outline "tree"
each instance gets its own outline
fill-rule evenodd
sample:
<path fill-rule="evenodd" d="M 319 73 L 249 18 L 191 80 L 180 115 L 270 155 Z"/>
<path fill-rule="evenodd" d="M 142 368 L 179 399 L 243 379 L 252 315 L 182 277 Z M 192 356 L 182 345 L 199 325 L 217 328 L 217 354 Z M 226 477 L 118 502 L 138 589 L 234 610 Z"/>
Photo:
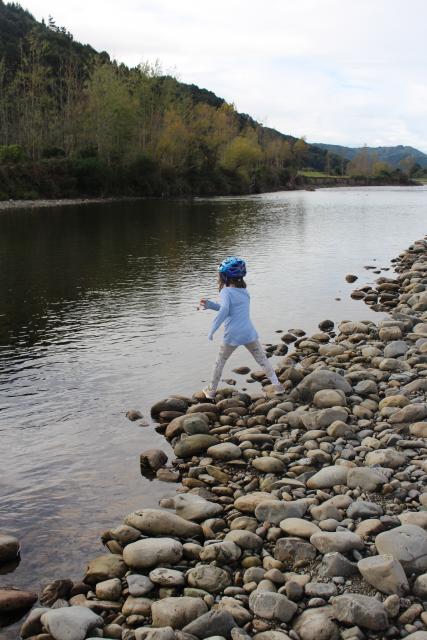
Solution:
<path fill-rule="evenodd" d="M 372 175 L 372 168 L 373 162 L 372 157 L 369 150 L 365 144 L 364 146 L 356 155 L 350 162 L 348 166 L 348 171 L 349 175 L 368 176 Z"/>
<path fill-rule="evenodd" d="M 297 168 L 301 168 L 308 155 L 308 146 L 306 142 L 304 136 L 295 142 L 292 149 L 293 153 L 294 161 Z"/>
<path fill-rule="evenodd" d="M 84 114 L 85 134 L 88 141 L 95 145 L 99 157 L 109 164 L 114 160 L 123 159 L 130 151 L 132 147 L 132 137 L 135 127 L 136 104 L 128 89 L 126 78 L 122 76 L 115 66 L 100 63 L 96 65 L 86 88 L 86 105 Z"/>
<path fill-rule="evenodd" d="M 248 131 L 243 134 L 235 137 L 225 149 L 221 162 L 221 166 L 228 171 L 234 171 L 239 173 L 248 178 L 250 170 L 253 169 L 262 158 L 262 152 L 258 143 L 254 138 L 253 134 Z"/>
<path fill-rule="evenodd" d="M 390 176 L 393 170 L 389 163 L 382 161 L 377 161 L 373 163 L 372 170 L 372 175 L 377 176 L 375 177 L 382 176 Z"/>
<path fill-rule="evenodd" d="M 414 156 L 410 155 L 408 155 L 399 162 L 399 164 L 404 174 L 408 175 L 406 176 L 411 176 L 414 170 L 416 163 Z"/>

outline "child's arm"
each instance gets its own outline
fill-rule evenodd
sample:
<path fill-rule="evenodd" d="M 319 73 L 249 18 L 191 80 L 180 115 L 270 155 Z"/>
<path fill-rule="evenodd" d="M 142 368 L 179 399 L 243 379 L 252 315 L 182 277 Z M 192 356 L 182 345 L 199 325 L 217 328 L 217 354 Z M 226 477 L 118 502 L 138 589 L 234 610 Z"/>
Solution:
<path fill-rule="evenodd" d="M 221 290 L 220 297 L 220 304 L 216 306 L 218 306 L 219 310 L 212 324 L 210 331 L 208 335 L 209 340 L 212 340 L 214 334 L 225 320 L 229 314 L 230 308 L 230 303 L 226 288 Z"/>
<path fill-rule="evenodd" d="M 203 303 L 205 309 L 209 309 L 217 311 L 221 310 L 220 309 L 220 304 L 217 303 L 208 299 L 203 299 L 202 298 L 201 303 Z"/>

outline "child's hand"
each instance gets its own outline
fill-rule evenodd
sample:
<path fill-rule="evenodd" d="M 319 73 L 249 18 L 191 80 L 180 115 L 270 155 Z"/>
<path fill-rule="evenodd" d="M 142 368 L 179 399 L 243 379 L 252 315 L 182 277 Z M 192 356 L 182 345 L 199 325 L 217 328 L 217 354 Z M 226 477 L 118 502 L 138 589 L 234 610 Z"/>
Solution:
<path fill-rule="evenodd" d="M 201 298 L 199 302 L 199 308 L 203 310 L 206 309 L 207 301 L 207 299 L 203 298 Z"/>

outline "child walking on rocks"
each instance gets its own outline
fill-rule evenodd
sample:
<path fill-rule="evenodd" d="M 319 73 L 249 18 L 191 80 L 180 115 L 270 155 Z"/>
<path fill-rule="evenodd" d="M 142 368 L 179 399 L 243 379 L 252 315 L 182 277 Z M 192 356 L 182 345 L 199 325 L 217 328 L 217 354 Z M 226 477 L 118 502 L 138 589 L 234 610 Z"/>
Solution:
<path fill-rule="evenodd" d="M 200 299 L 200 308 L 218 311 L 210 330 L 208 337 L 211 341 L 214 334 L 224 322 L 224 340 L 215 363 L 211 383 L 203 391 L 207 398 L 214 399 L 225 363 L 238 346 L 244 345 L 264 371 L 274 386 L 276 395 L 282 394 L 284 390 L 258 339 L 258 334 L 250 319 L 249 311 L 250 303 L 250 297 L 244 279 L 247 271 L 245 261 L 237 257 L 229 257 L 222 262 L 218 268 L 218 278 L 220 295 L 217 303 L 205 298 Z"/>

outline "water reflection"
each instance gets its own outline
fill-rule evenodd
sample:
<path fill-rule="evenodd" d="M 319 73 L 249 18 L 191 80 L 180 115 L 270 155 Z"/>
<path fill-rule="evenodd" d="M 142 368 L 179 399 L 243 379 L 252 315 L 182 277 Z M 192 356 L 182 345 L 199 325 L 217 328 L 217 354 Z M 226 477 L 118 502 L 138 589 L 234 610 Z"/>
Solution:
<path fill-rule="evenodd" d="M 345 189 L 269 194 L 251 197 L 175 202 L 147 201 L 0 213 L 0 450 L 3 454 L 0 481 L 0 530 L 18 534 L 22 542 L 22 560 L 12 577 L 17 586 L 34 586 L 56 577 L 80 577 L 86 559 L 102 550 L 99 532 L 121 521 L 127 511 L 157 503 L 159 496 L 171 495 L 174 486 L 141 477 L 138 452 L 155 445 L 171 451 L 153 427 L 141 428 L 123 417 L 128 408 L 139 408 L 147 417 L 151 402 L 172 392 L 190 393 L 207 378 L 217 346 L 205 340 L 212 315 L 194 311 L 199 295 L 215 296 L 215 266 L 226 254 L 242 254 L 248 261 L 254 320 L 264 341 L 272 341 L 275 330 L 298 326 L 312 332 L 320 319 L 366 318 L 375 316 L 363 304 L 348 297 L 353 287 L 344 281 L 345 273 L 357 273 L 362 284 L 376 277 L 362 267 L 368 263 L 387 267 L 390 259 L 425 231 L 426 189 Z M 225 378 L 236 364 L 253 366 L 250 358 L 238 350 L 224 373 Z M 10 575 L 0 577 L 0 585 L 12 582 Z"/>

